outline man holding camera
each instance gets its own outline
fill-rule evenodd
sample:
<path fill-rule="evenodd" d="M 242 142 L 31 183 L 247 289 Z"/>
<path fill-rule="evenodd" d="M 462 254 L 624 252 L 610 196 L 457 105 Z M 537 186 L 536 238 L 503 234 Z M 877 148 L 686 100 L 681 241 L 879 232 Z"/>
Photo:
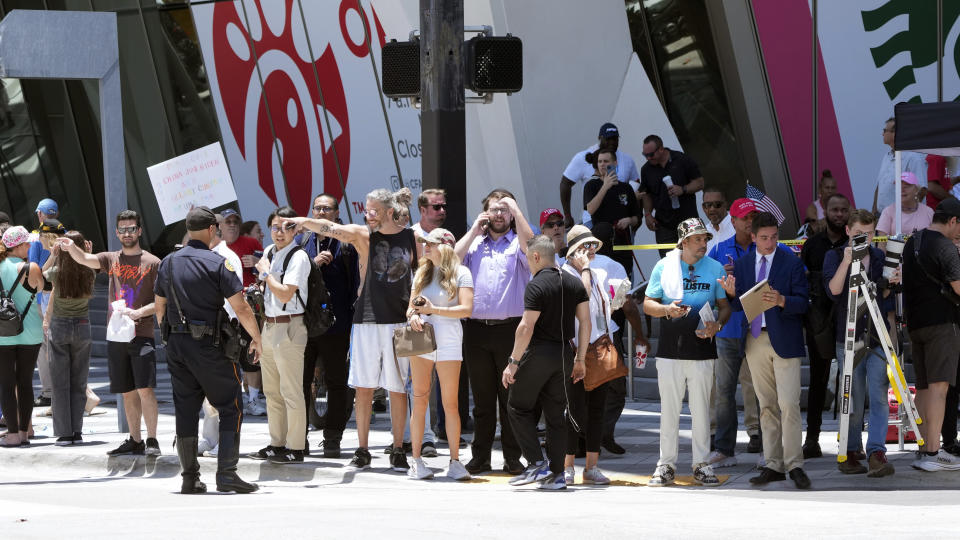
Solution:
<path fill-rule="evenodd" d="M 870 314 L 865 313 L 858 319 L 856 337 L 858 343 L 865 338 L 866 355 L 853 369 L 852 403 L 847 444 L 847 460 L 837 465 L 841 473 L 848 474 L 866 474 L 870 477 L 880 477 L 894 474 L 894 467 L 885 458 L 888 412 L 888 389 L 887 364 L 876 329 L 871 327 L 869 335 L 865 335 Z M 849 270 L 854 257 L 860 260 L 868 279 L 882 288 L 882 301 L 878 307 L 885 314 L 893 310 L 891 291 L 887 284 L 899 284 L 899 272 L 895 272 L 890 280 L 883 279 L 884 253 L 871 245 L 875 234 L 876 216 L 870 211 L 859 209 L 851 211 L 845 230 L 851 240 L 848 245 L 828 251 L 823 259 L 822 278 L 827 295 L 835 302 L 836 329 L 836 355 L 842 371 L 845 359 L 844 340 L 847 319 Z M 862 429 L 865 395 L 869 395 L 870 412 L 866 453 L 870 470 L 857 460 L 862 450 Z"/>
<path fill-rule="evenodd" d="M 238 365 L 225 356 L 220 327 L 224 298 L 232 306 L 240 322 L 251 336 L 250 352 L 255 358 L 261 351 L 259 330 L 252 311 L 243 296 L 241 282 L 230 262 L 208 249 L 217 230 L 217 219 L 209 208 L 203 206 L 192 208 L 185 219 L 190 238 L 188 244 L 161 262 L 154 287 L 156 315 L 167 341 L 167 362 L 172 382 L 176 419 L 177 451 L 182 470 L 182 494 L 205 493 L 206 487 L 200 480 L 198 453 L 198 417 L 205 396 L 218 411 L 220 418 L 220 447 L 218 453 L 217 490 L 223 492 L 249 493 L 257 490 L 259 486 L 243 481 L 236 473 L 239 457 L 240 431 L 243 415 L 240 398 L 241 389 Z"/>
<path fill-rule="evenodd" d="M 960 458 L 943 450 L 939 444 L 948 387 L 957 379 L 958 359 L 957 352 L 960 348 L 960 329 L 958 325 L 958 307 L 960 300 L 960 257 L 953 241 L 960 237 L 960 200 L 948 199 L 938 203 L 930 226 L 914 233 L 903 248 L 904 310 L 912 344 L 917 391 L 915 403 L 922 419 L 919 429 L 925 441 L 912 464 L 914 468 L 927 471 L 960 470 Z"/>

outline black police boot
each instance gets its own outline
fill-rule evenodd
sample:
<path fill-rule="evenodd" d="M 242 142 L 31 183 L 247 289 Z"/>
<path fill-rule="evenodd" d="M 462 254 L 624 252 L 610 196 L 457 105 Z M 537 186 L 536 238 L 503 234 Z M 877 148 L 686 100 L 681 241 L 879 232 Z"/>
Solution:
<path fill-rule="evenodd" d="M 200 467 L 197 459 L 198 455 L 198 437 L 178 437 L 176 439 L 176 448 L 182 471 L 182 481 L 181 494 L 198 494 L 207 492 L 206 485 L 200 479 Z"/>
<path fill-rule="evenodd" d="M 217 491 L 222 492 L 251 493 L 259 489 L 259 485 L 246 482 L 237 475 L 237 466 L 239 459 L 239 452 L 240 442 L 239 433 L 221 431 L 218 455 L 218 469 L 216 475 Z"/>

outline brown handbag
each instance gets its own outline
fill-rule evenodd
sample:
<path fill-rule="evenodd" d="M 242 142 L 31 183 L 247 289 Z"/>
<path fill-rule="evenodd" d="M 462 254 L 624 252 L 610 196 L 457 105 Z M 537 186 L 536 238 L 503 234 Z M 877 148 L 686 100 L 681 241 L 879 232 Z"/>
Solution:
<path fill-rule="evenodd" d="M 583 382 L 586 391 L 590 391 L 609 381 L 626 376 L 628 372 L 617 349 L 609 336 L 605 334 L 589 345 L 585 358 L 586 373 Z"/>
<path fill-rule="evenodd" d="M 409 324 L 395 329 L 393 337 L 393 341 L 395 357 L 399 357 L 418 356 L 435 351 L 437 347 L 434 329 L 430 323 L 423 322 L 423 331 L 415 331 Z"/>

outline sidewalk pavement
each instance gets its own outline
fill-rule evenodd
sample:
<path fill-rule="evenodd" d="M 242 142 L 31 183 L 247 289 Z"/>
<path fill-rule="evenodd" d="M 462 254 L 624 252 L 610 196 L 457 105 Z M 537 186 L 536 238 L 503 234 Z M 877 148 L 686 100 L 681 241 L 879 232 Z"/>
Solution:
<path fill-rule="evenodd" d="M 23 470 L 50 469 L 66 478 L 86 476 L 136 476 L 165 478 L 176 477 L 180 471 L 173 444 L 175 427 L 169 374 L 164 363 L 158 363 L 158 395 L 160 415 L 157 429 L 162 456 L 107 456 L 106 452 L 118 446 L 128 435 L 118 432 L 115 396 L 108 394 L 106 359 L 93 358 L 91 364 L 90 382 L 103 401 L 84 421 L 83 444 L 63 447 L 54 446 L 51 418 L 43 415 L 46 408 L 35 409 L 34 426 L 36 436 L 29 447 L 0 449 L 0 467 Z M 353 473 L 346 466 L 357 444 L 355 425 L 352 419 L 343 438 L 343 456 L 339 459 L 324 458 L 316 446 L 322 439 L 321 433 L 311 433 L 312 454 L 303 464 L 281 465 L 242 457 L 238 474 L 250 481 L 316 482 L 329 483 L 349 482 L 355 474 L 402 478 L 400 473 L 389 472 L 389 460 L 382 450 L 391 441 L 389 413 L 376 414 L 371 427 L 370 448 L 373 459 L 371 472 Z M 848 491 L 957 489 L 960 484 L 960 472 L 927 473 L 910 468 L 916 444 L 908 444 L 903 452 L 894 444 L 888 445 L 888 459 L 896 468 L 896 475 L 884 478 L 868 478 L 864 475 L 843 475 L 836 468 L 836 422 L 830 413 L 825 413 L 821 444 L 825 457 L 809 460 L 804 467 L 811 479 L 813 489 Z M 601 452 L 600 466 L 617 486 L 643 486 L 656 465 L 659 449 L 659 402 L 629 402 L 617 428 L 617 441 L 628 450 L 622 457 Z M 738 434 L 738 465 L 715 471 L 726 481 L 719 489 L 784 491 L 796 489 L 791 481 L 775 482 L 761 488 L 752 487 L 747 480 L 756 474 L 755 466 L 761 454 L 746 454 L 747 434 L 742 429 Z M 269 444 L 266 417 L 246 416 L 241 433 L 241 454 L 252 452 Z M 690 423 L 689 411 L 685 408 L 681 417 L 679 477 L 691 475 Z M 438 472 L 446 470 L 449 457 L 447 445 L 440 441 L 438 458 L 424 458 L 428 465 Z M 201 471 L 208 476 L 216 471 L 216 458 L 201 457 Z M 494 473 L 479 483 L 505 484 L 506 476 Z M 502 465 L 502 457 L 496 444 L 492 464 L 496 472 Z M 469 447 L 461 450 L 461 461 L 465 463 L 470 459 Z M 583 460 L 577 460 L 578 480 Z"/>

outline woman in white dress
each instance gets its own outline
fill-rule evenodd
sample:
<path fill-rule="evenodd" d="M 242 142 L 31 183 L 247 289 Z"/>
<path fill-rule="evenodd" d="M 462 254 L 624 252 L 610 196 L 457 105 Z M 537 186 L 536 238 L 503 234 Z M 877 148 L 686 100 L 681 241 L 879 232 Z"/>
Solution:
<path fill-rule="evenodd" d="M 462 357 L 463 332 L 460 319 L 471 316 L 474 296 L 472 277 L 469 270 L 461 264 L 453 249 L 455 238 L 448 230 L 437 228 L 417 240 L 425 245 L 414 280 L 407 316 L 412 328 L 421 332 L 425 322 L 433 326 L 438 350 L 422 356 L 410 356 L 410 364 L 413 393 L 413 406 L 410 429 L 412 441 L 413 462 L 408 473 L 411 478 L 428 479 L 433 477 L 433 472 L 423 461 L 420 452 L 434 367 L 437 372 L 445 415 L 448 440 L 454 442 L 450 447 L 450 460 L 447 476 L 456 480 L 467 480 L 471 477 L 459 460 L 459 440 L 461 428 L 458 406 L 458 390 Z"/>

